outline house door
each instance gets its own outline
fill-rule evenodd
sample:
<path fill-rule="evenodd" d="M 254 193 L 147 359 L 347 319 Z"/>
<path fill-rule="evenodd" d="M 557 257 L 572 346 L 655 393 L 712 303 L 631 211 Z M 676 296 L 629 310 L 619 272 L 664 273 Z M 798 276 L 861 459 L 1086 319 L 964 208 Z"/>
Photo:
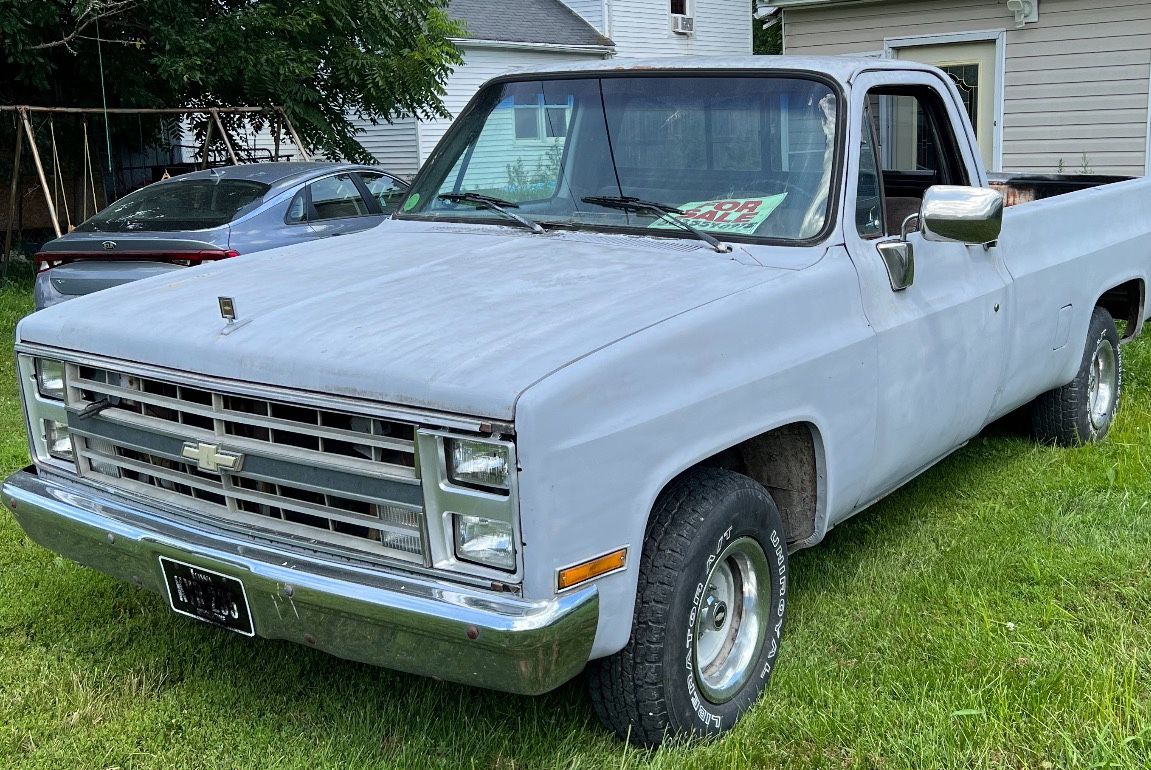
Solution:
<path fill-rule="evenodd" d="M 914 61 L 939 67 L 955 81 L 975 130 L 983 161 L 988 170 L 995 170 L 995 139 L 997 131 L 996 118 L 998 73 L 997 68 L 998 57 L 996 43 L 992 41 L 932 45 L 915 45 L 893 49 L 896 58 Z"/>

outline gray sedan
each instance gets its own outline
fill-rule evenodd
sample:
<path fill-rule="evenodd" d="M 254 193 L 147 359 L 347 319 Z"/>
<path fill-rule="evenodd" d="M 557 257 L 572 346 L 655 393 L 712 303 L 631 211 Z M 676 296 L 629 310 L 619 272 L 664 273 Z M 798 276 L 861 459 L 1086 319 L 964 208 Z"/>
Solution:
<path fill-rule="evenodd" d="M 36 256 L 35 302 L 38 309 L 102 289 L 207 261 L 228 258 L 318 238 L 336 236 L 372 228 L 393 212 L 406 195 L 407 183 L 376 167 L 333 163 L 264 163 L 217 168 L 185 174 L 152 184 L 121 198 L 67 234 L 46 244 Z"/>

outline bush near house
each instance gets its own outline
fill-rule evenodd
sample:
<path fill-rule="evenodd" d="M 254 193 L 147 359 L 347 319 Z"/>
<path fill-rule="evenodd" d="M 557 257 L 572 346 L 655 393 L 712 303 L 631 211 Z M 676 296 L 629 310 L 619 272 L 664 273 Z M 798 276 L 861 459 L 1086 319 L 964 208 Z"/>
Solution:
<path fill-rule="evenodd" d="M 1107 443 L 1069 451 L 1037 446 L 1008 426 L 997 426 L 922 478 L 831 533 L 823 547 L 795 555 L 786 655 L 763 702 L 724 741 L 646 753 L 621 745 L 598 727 L 578 681 L 541 698 L 523 698 L 442 683 L 342 661 L 290 643 L 246 639 L 170 614 L 161 598 L 77 566 L 30 543 L 8 515 L 0 511 L 0 767 L 9 768 L 566 768 L 1031 768 L 1115 767 L 1145 770 L 1151 751 L 1151 411 L 1151 338 L 1126 347 L 1128 374 L 1123 412 Z M 0 369 L 0 464 L 6 473 L 28 462 L 11 355 Z M 27 288 L 0 289 L 0 337 L 11 342 L 15 321 L 32 306 Z"/>

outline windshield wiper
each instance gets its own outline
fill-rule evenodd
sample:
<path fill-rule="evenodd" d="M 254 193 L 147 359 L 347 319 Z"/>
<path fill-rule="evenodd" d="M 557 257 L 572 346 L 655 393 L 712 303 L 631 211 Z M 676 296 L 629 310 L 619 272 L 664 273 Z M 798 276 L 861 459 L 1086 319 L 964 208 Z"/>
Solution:
<path fill-rule="evenodd" d="M 495 211 L 531 230 L 533 233 L 541 234 L 546 232 L 544 228 L 537 223 L 509 210 L 518 207 L 517 203 L 477 193 L 467 192 L 463 193 L 447 193 L 438 195 L 437 198 L 446 202 L 471 204 L 479 208 Z"/>
<path fill-rule="evenodd" d="M 712 246 L 717 253 L 730 253 L 732 249 L 731 245 L 724 244 L 709 234 L 698 229 L 684 221 L 673 216 L 675 214 L 684 214 L 682 210 L 669 205 L 628 196 L 588 196 L 581 198 L 583 202 L 633 213 L 654 215 L 660 219 L 677 226 Z"/>

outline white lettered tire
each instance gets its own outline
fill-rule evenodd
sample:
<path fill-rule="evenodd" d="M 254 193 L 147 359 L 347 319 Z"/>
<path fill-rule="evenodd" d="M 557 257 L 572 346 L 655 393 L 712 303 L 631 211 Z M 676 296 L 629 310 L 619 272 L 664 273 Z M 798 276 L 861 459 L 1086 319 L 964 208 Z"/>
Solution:
<path fill-rule="evenodd" d="M 788 574 L 785 535 L 777 508 L 766 489 L 748 477 L 726 470 L 704 469 L 690 473 L 672 483 L 655 504 L 641 560 L 638 592 L 631 638 L 624 650 L 589 665 L 588 682 L 593 703 L 603 723 L 622 737 L 644 747 L 656 746 L 668 739 L 715 736 L 730 729 L 764 692 L 776 664 L 785 617 Z"/>

